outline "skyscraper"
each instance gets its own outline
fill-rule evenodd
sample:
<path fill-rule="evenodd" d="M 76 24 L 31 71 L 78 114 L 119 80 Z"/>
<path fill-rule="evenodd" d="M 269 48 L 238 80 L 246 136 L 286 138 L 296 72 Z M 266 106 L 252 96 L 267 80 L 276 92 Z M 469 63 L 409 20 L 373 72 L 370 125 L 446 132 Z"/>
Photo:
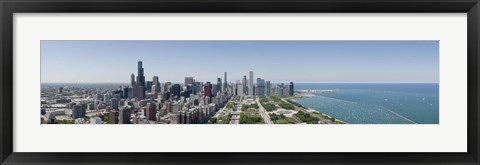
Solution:
<path fill-rule="evenodd" d="M 126 106 L 119 108 L 119 113 L 118 117 L 119 121 L 118 124 L 130 124 L 131 113 L 132 111 L 130 106 Z"/>
<path fill-rule="evenodd" d="M 228 86 L 227 77 L 227 72 L 224 72 L 224 78 L 223 91 L 227 91 L 226 90 Z"/>
<path fill-rule="evenodd" d="M 179 98 L 180 98 L 181 87 L 180 84 L 174 84 L 172 87 L 172 91 L 173 95 Z"/>
<path fill-rule="evenodd" d="M 118 124 L 119 122 L 119 111 L 117 110 L 111 110 L 109 113 L 109 119 L 108 123 L 111 124 Z"/>
<path fill-rule="evenodd" d="M 118 109 L 119 105 L 119 99 L 117 98 L 112 98 L 111 100 L 110 98 L 109 105 L 112 109 Z"/>
<path fill-rule="evenodd" d="M 136 98 L 140 100 L 144 99 L 145 97 L 145 91 L 144 86 L 137 86 L 136 91 L 137 95 L 136 93 Z"/>
<path fill-rule="evenodd" d="M 183 85 L 193 84 L 194 82 L 194 81 L 193 77 L 185 77 L 185 84 Z"/>
<path fill-rule="evenodd" d="M 145 114 L 147 115 L 145 115 L 148 120 L 150 120 L 155 121 L 156 119 L 156 104 L 151 103 L 147 103 L 146 110 L 145 108 L 146 113 Z"/>
<path fill-rule="evenodd" d="M 266 95 L 269 96 L 272 94 L 271 91 L 271 82 L 270 81 L 266 81 Z"/>
<path fill-rule="evenodd" d="M 248 92 L 247 89 L 247 80 L 245 75 L 244 74 L 242 81 L 243 88 L 242 91 L 243 89 L 243 94 L 246 94 Z"/>
<path fill-rule="evenodd" d="M 221 78 L 217 78 L 217 91 L 223 91 L 222 88 L 222 83 Z"/>
<path fill-rule="evenodd" d="M 107 103 L 110 101 L 110 96 L 107 92 L 107 94 L 104 94 L 103 100 L 106 104 Z"/>
<path fill-rule="evenodd" d="M 136 88 L 137 95 L 136 95 L 138 99 L 144 99 L 145 97 L 145 87 L 146 89 L 145 82 L 145 75 L 143 74 L 143 70 L 142 61 L 138 61 L 138 71 L 136 87 L 137 89 Z"/>
<path fill-rule="evenodd" d="M 295 95 L 294 94 L 294 86 L 293 82 L 290 82 L 289 86 L 288 87 L 290 97 L 291 96 Z"/>
<path fill-rule="evenodd" d="M 253 71 L 249 71 L 249 87 L 248 91 L 249 89 L 248 95 L 252 95 L 252 96 L 254 95 L 253 91 L 254 89 L 253 84 L 253 80 L 254 76 L 253 75 Z"/>
<path fill-rule="evenodd" d="M 156 89 L 157 86 L 156 85 L 152 85 L 151 89 L 151 93 L 155 95 L 156 97 L 157 93 L 157 87 Z"/>
<path fill-rule="evenodd" d="M 194 92 L 194 88 L 193 84 L 188 84 L 186 87 L 186 88 L 185 92 L 189 94 L 193 94 Z"/>
<path fill-rule="evenodd" d="M 153 83 L 152 88 L 154 84 L 156 88 L 154 89 L 156 90 L 151 92 L 156 94 L 158 92 L 160 87 L 159 78 L 158 76 L 153 76 Z"/>
<path fill-rule="evenodd" d="M 86 114 L 86 111 L 84 107 L 81 106 L 83 105 L 74 105 L 72 109 L 72 118 L 75 119 L 80 118 L 84 118 Z"/>
<path fill-rule="evenodd" d="M 153 82 L 151 81 L 146 81 L 146 85 L 145 89 L 146 87 L 145 91 L 147 91 L 148 89 L 148 91 L 153 92 L 151 91 L 150 91 L 152 88 Z"/>
<path fill-rule="evenodd" d="M 284 96 L 285 95 L 285 91 L 284 88 L 285 88 L 283 83 L 281 83 L 278 90 L 279 90 L 277 94 L 281 96 Z"/>
<path fill-rule="evenodd" d="M 136 93 L 135 88 L 130 87 L 129 89 L 128 87 L 128 93 L 127 98 L 130 99 L 135 97 L 135 91 Z"/>
<path fill-rule="evenodd" d="M 125 98 L 125 99 L 129 97 L 128 89 L 130 89 L 126 86 L 124 87 L 123 88 L 123 98 Z"/>
<path fill-rule="evenodd" d="M 138 69 L 137 82 L 137 86 L 143 86 L 144 89 L 146 86 L 145 82 L 144 69 L 142 66 L 142 61 L 138 61 Z"/>
<path fill-rule="evenodd" d="M 265 80 L 260 78 L 257 78 L 256 94 L 256 95 L 261 96 L 265 96 Z"/>
<path fill-rule="evenodd" d="M 170 92 L 170 90 L 171 82 L 165 82 L 161 88 L 161 93 L 163 94 L 169 92 Z"/>
<path fill-rule="evenodd" d="M 204 93 L 206 97 L 211 97 L 212 93 L 211 94 L 212 90 L 212 86 L 210 82 L 206 82 L 206 84 L 204 84 Z"/>
<path fill-rule="evenodd" d="M 235 95 L 238 96 L 244 96 L 244 91 L 245 91 L 243 87 L 244 87 L 244 84 L 240 83 L 239 79 L 238 81 L 237 79 L 236 88 L 237 89 Z"/>
<path fill-rule="evenodd" d="M 130 83 L 131 87 L 135 87 L 136 86 L 135 77 L 135 76 L 132 72 L 131 77 L 131 85 Z"/>

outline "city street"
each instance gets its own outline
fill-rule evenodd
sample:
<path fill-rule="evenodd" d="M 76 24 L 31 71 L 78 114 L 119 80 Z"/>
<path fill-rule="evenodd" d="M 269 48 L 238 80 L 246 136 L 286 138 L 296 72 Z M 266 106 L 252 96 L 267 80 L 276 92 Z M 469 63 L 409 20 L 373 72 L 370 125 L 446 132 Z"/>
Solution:
<path fill-rule="evenodd" d="M 264 108 L 260 103 L 259 101 L 259 97 L 258 96 L 255 100 L 259 107 L 259 113 L 265 122 L 265 124 L 275 124 L 271 121 L 270 117 Z"/>

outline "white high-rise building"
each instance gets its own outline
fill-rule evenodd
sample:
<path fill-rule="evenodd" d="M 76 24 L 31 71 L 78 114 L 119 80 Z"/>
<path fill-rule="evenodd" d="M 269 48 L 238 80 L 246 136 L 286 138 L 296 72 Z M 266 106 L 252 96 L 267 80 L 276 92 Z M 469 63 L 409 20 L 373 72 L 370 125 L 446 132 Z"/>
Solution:
<path fill-rule="evenodd" d="M 156 85 L 152 85 L 151 92 L 152 94 L 157 95 L 157 87 L 156 89 L 157 86 Z"/>
<path fill-rule="evenodd" d="M 131 77 L 131 85 L 130 83 L 131 87 L 135 87 L 136 86 L 135 77 L 135 76 L 132 72 Z"/>
<path fill-rule="evenodd" d="M 108 103 L 108 102 L 110 99 L 110 95 L 108 94 L 104 94 L 104 99 L 102 100 L 106 103 Z"/>
<path fill-rule="evenodd" d="M 253 76 L 254 78 L 253 73 L 253 71 L 249 71 L 249 81 L 248 88 L 249 92 L 248 90 L 248 95 L 252 95 L 252 97 L 254 93 L 253 92 L 254 89 L 253 84 L 254 86 L 253 81 Z"/>
<path fill-rule="evenodd" d="M 243 86 L 242 82 L 241 84 L 240 81 L 237 81 L 236 87 L 237 85 L 237 91 L 236 95 L 239 96 L 244 96 L 244 92 L 242 91 L 244 91 Z"/>

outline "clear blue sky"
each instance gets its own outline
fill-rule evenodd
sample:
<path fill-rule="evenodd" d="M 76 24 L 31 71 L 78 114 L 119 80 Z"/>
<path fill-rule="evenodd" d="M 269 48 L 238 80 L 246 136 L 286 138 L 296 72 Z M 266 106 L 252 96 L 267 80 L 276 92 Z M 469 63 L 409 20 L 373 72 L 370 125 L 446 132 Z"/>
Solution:
<path fill-rule="evenodd" d="M 225 70 L 228 74 L 228 81 L 234 82 L 247 75 L 249 70 L 253 70 L 255 78 L 259 77 L 274 82 L 410 82 L 437 83 L 439 80 L 439 41 L 434 41 L 41 41 L 41 82 L 100 83 L 129 83 L 131 73 L 137 74 L 137 61 L 142 60 L 145 71 L 146 80 L 151 80 L 153 76 L 159 76 L 160 82 L 184 82 L 184 77 L 191 76 L 200 81 L 216 81 L 217 76 L 223 78 Z"/>

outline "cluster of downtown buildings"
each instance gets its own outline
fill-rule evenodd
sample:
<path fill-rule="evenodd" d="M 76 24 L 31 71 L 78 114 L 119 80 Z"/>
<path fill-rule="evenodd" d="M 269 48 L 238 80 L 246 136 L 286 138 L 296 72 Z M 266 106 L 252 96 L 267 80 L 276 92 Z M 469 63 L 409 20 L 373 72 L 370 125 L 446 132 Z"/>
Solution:
<path fill-rule="evenodd" d="M 185 77 L 185 84 L 166 82 L 160 84 L 158 76 L 153 76 L 152 81 L 146 81 L 144 74 L 144 69 L 141 61 L 138 61 L 137 76 L 132 73 L 130 77 L 130 84 L 126 86 L 122 86 L 116 89 L 101 90 L 97 89 L 85 89 L 73 87 L 70 88 L 58 87 L 54 96 L 42 96 L 41 103 L 41 122 L 47 124 L 59 123 L 57 116 L 65 117 L 77 124 L 89 123 L 92 124 L 100 124 L 104 123 L 113 124 L 203 124 L 230 100 L 233 96 L 269 96 L 273 95 L 288 96 L 293 96 L 294 92 L 294 86 L 293 82 L 286 84 L 274 84 L 258 77 L 255 85 L 253 81 L 254 79 L 253 71 L 249 71 L 249 77 L 243 76 L 243 79 L 230 84 L 227 80 L 227 74 L 225 71 L 223 80 L 217 77 L 217 83 L 195 81 L 193 77 Z M 64 95 L 67 89 L 70 95 Z"/>

